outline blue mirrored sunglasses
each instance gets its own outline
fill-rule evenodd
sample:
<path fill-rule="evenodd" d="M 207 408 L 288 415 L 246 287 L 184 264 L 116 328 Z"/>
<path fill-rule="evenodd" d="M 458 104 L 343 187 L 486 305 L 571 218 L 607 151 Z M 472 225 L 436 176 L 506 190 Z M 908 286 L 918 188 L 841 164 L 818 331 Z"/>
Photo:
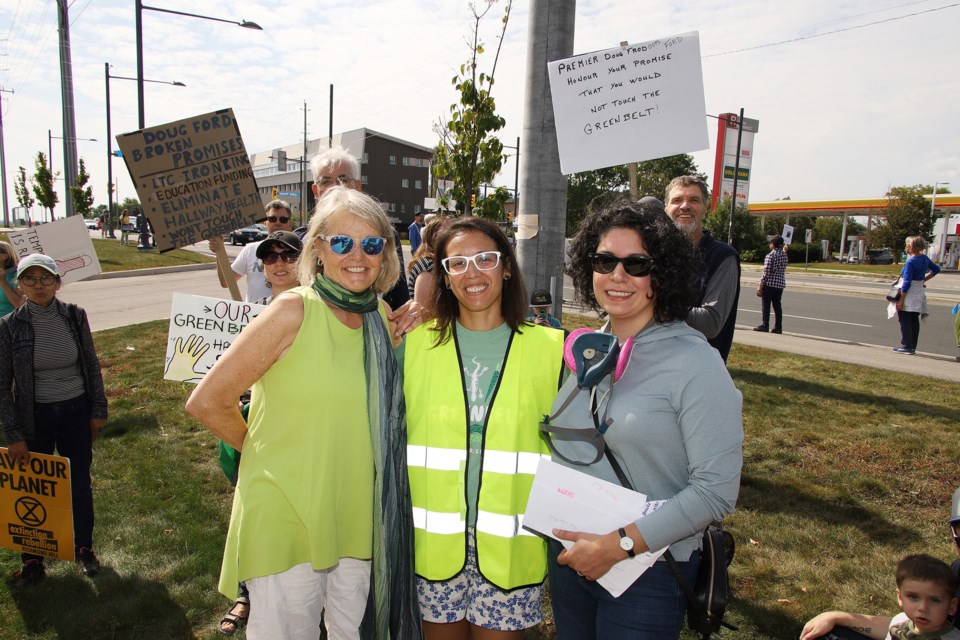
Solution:
<path fill-rule="evenodd" d="M 345 255 L 351 252 L 354 246 L 355 242 L 353 237 L 342 235 L 334 236 L 320 236 L 321 239 L 329 242 L 331 250 L 338 255 Z M 365 254 L 373 256 L 378 255 L 385 249 L 386 238 L 381 237 L 376 237 L 372 236 L 360 239 L 360 245 Z"/>

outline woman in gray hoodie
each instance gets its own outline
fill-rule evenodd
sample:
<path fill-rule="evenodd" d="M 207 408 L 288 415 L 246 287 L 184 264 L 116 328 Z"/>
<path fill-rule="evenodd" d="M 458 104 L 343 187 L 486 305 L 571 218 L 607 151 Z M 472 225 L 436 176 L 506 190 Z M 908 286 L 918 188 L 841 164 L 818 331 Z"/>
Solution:
<path fill-rule="evenodd" d="M 574 543 L 567 549 L 554 539 L 549 546 L 549 575 L 558 638 L 638 640 L 680 638 L 687 601 L 674 574 L 661 558 L 616 599 L 595 582 L 620 561 L 639 553 L 669 548 L 689 583 L 693 583 L 699 563 L 699 541 L 706 526 L 732 512 L 738 495 L 742 456 L 742 399 L 716 350 L 684 321 L 694 298 L 695 259 L 689 242 L 661 209 L 623 200 L 587 216 L 569 250 L 569 269 L 579 301 L 608 314 L 609 322 L 604 331 L 615 336 L 621 354 L 610 361 L 609 373 L 592 386 L 571 375 L 557 396 L 553 425 L 583 429 L 585 438 L 553 435 L 552 443 L 574 469 L 622 485 L 608 456 L 599 457 L 595 448 L 586 442 L 598 427 L 602 432 L 607 448 L 632 489 L 647 496 L 648 501 L 665 501 L 658 509 L 624 527 L 602 534 L 554 529 L 555 537 Z"/>

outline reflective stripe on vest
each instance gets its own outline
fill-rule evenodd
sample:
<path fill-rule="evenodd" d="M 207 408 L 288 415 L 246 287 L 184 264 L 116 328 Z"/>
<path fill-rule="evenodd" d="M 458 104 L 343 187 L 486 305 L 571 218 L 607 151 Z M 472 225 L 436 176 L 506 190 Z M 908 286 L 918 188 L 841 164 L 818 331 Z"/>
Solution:
<path fill-rule="evenodd" d="M 458 471 L 466 460 L 467 455 L 465 449 L 456 449 L 432 447 L 420 445 L 407 445 L 407 461 L 408 467 L 423 467 L 443 471 Z"/>
<path fill-rule="evenodd" d="M 422 529 L 428 532 L 447 535 L 461 533 L 464 529 L 465 523 L 459 512 L 455 513 L 448 513 L 432 511 L 428 511 L 422 508 L 413 507 L 413 520 L 415 528 Z"/>
<path fill-rule="evenodd" d="M 517 516 L 513 516 L 493 513 L 488 511 L 478 510 L 476 528 L 477 532 L 482 532 L 505 538 L 511 538 L 517 536 L 536 536 L 536 534 L 532 533 L 527 530 L 522 528 L 523 514 Z"/>
<path fill-rule="evenodd" d="M 541 457 L 549 459 L 549 456 L 537 453 L 494 451 L 486 450 L 483 457 L 483 471 L 507 474 L 524 474 L 535 475 Z"/>

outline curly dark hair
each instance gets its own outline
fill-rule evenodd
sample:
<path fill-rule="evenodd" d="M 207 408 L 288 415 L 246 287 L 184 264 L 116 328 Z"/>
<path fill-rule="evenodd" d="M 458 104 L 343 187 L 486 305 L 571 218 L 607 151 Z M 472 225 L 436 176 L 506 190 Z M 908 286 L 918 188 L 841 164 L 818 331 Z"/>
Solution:
<path fill-rule="evenodd" d="M 653 259 L 651 282 L 654 295 L 654 318 L 659 323 L 685 319 L 696 298 L 696 279 L 697 260 L 690 241 L 661 208 L 649 204 L 620 199 L 600 209 L 589 212 L 569 247 L 567 274 L 572 278 L 577 301 L 596 310 L 600 310 L 593 288 L 593 271 L 589 254 L 597 251 L 602 236 L 612 229 L 629 229 L 638 233 L 646 250 Z"/>
<path fill-rule="evenodd" d="M 494 241 L 498 250 L 501 254 L 501 265 L 511 270 L 510 278 L 504 280 L 501 296 L 501 311 L 507 324 L 515 331 L 519 331 L 525 322 L 527 293 L 518 265 L 513 248 L 504 232 L 495 222 L 481 217 L 467 216 L 456 219 L 439 230 L 434 243 L 434 275 L 437 281 L 435 306 L 437 326 L 437 339 L 435 345 L 443 344 L 450 338 L 454 324 L 460 313 L 459 303 L 453 292 L 446 285 L 446 273 L 440 261 L 448 257 L 447 247 L 456 235 L 473 232 L 485 235 Z"/>

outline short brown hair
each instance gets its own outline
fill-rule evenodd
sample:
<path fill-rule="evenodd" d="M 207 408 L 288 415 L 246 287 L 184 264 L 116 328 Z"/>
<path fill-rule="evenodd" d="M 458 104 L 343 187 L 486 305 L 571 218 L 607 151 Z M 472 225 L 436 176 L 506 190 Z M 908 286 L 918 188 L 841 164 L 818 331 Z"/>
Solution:
<path fill-rule="evenodd" d="M 926 554 L 914 554 L 904 558 L 896 565 L 896 583 L 899 589 L 905 580 L 916 580 L 933 583 L 945 590 L 949 598 L 955 597 L 958 584 L 957 576 L 945 562 Z"/>

